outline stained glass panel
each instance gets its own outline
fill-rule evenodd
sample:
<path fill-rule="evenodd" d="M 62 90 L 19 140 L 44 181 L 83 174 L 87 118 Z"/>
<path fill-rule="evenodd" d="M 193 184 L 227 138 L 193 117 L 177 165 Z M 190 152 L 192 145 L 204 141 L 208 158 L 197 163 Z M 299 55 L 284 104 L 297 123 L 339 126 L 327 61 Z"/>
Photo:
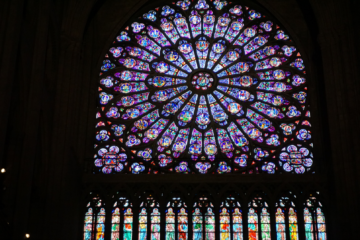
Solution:
<path fill-rule="evenodd" d="M 326 230 L 325 221 L 325 217 L 321 209 L 322 208 L 317 208 L 316 211 L 317 216 L 317 220 L 318 238 L 320 240 L 326 240 Z"/>
<path fill-rule="evenodd" d="M 276 215 L 276 224 L 277 240 L 286 240 L 285 217 L 284 212 L 281 208 L 277 208 Z"/>
<path fill-rule="evenodd" d="M 97 214 L 96 225 L 96 240 L 104 240 L 105 234 L 105 208 L 101 208 L 99 213 Z"/>
<path fill-rule="evenodd" d="M 230 173 L 269 173 L 291 172 L 298 174 L 312 172 L 313 158 L 312 141 L 306 69 L 304 61 L 294 42 L 282 26 L 251 7 L 223 1 L 196 0 L 192 1 L 185 0 L 171 3 L 149 11 L 122 28 L 105 57 L 100 70 L 98 91 L 99 105 L 96 115 L 96 129 L 94 162 L 97 172 L 142 174 L 173 173 L 225 174 Z"/>
<path fill-rule="evenodd" d="M 179 211 L 178 216 L 178 240 L 187 240 L 188 236 L 188 215 L 185 208 L 181 208 Z"/>
<path fill-rule="evenodd" d="M 270 222 L 270 215 L 267 210 L 266 208 L 262 208 L 261 217 L 261 235 L 262 235 L 261 239 L 264 240 L 271 240 L 271 236 L 270 231 L 271 231 Z"/>
<path fill-rule="evenodd" d="M 119 208 L 115 208 L 112 213 L 112 221 L 111 236 L 111 240 L 119 240 L 120 222 L 120 210 Z"/>
<path fill-rule="evenodd" d="M 131 208 L 126 208 L 126 210 L 124 212 L 124 225 L 123 230 L 124 240 L 132 240 L 133 222 L 133 216 Z"/>
<path fill-rule="evenodd" d="M 289 224 L 290 238 L 292 240 L 297 240 L 299 239 L 298 232 L 297 215 L 296 210 L 293 209 L 295 208 L 290 207 L 289 210 L 288 216 L 289 220 Z"/>
<path fill-rule="evenodd" d="M 160 240 L 160 214 L 157 208 L 154 208 L 151 214 L 151 239 L 154 240 Z"/>
<path fill-rule="evenodd" d="M 212 208 L 208 208 L 206 213 L 205 216 L 205 239 L 208 240 L 215 240 L 215 216 L 212 210 Z"/>
<path fill-rule="evenodd" d="M 306 240 L 314 240 L 314 232 L 313 219 L 311 214 L 308 208 L 305 208 L 304 211 L 304 218 L 305 230 L 305 234 Z"/>
<path fill-rule="evenodd" d="M 139 240 L 146 240 L 147 238 L 147 212 L 145 208 L 142 208 L 140 213 L 139 214 Z"/>
<path fill-rule="evenodd" d="M 166 240 L 175 240 L 175 213 L 174 213 L 172 208 L 169 208 L 166 213 Z"/>
<path fill-rule="evenodd" d="M 243 230 L 242 215 L 239 209 L 240 208 L 235 208 L 233 214 L 232 219 L 233 217 L 233 240 L 243 240 Z"/>
<path fill-rule="evenodd" d="M 88 208 L 88 210 L 85 215 L 84 226 L 84 240 L 91 240 L 93 231 L 93 210 L 92 208 Z"/>
<path fill-rule="evenodd" d="M 199 208 L 195 208 L 194 212 L 193 213 L 192 219 L 193 227 L 193 239 L 196 240 L 201 240 L 203 239 L 202 234 L 203 236 L 203 218 L 202 213 L 201 213 Z"/>
<path fill-rule="evenodd" d="M 248 218 L 248 228 L 249 240 L 257 240 L 259 239 L 258 236 L 259 235 L 258 230 L 258 216 L 256 212 L 255 213 L 255 209 L 251 208 L 249 209 Z"/>
<path fill-rule="evenodd" d="M 227 209 L 226 208 L 222 208 L 220 215 L 220 239 L 223 240 L 230 240 L 230 215 Z"/>

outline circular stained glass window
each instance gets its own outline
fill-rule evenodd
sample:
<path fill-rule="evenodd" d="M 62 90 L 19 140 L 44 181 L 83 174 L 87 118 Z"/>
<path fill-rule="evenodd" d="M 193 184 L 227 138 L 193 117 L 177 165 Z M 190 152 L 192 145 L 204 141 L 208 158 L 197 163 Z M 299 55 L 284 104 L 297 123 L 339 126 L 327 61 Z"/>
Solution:
<path fill-rule="evenodd" d="M 303 60 L 300 53 L 286 31 L 275 22 L 256 10 L 243 5 L 239 5 L 218 0 L 212 1 L 201 0 L 192 2 L 185 0 L 148 11 L 122 29 L 107 53 L 101 67 L 99 82 L 99 105 L 97 115 L 95 154 L 95 165 L 99 172 L 107 173 L 218 173 L 268 173 L 285 172 L 301 174 L 311 170 L 313 161 L 309 104 L 307 100 L 306 74 Z"/>

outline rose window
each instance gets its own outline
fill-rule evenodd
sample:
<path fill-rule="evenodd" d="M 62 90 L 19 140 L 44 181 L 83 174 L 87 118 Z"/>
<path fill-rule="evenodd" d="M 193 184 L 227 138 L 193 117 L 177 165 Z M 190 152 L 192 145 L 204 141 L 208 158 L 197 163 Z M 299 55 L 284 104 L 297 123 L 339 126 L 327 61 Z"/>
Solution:
<path fill-rule="evenodd" d="M 301 54 L 285 29 L 274 20 L 245 5 L 239 5 L 220 0 L 210 1 L 203 0 L 193 1 L 185 0 L 150 10 L 120 30 L 118 35 L 106 55 L 102 65 L 99 80 L 99 105 L 96 117 L 95 172 L 112 173 L 154 174 L 163 173 L 248 173 L 277 173 L 281 172 L 298 173 L 312 172 L 313 160 L 309 103 L 307 97 L 307 84 L 306 69 Z"/>

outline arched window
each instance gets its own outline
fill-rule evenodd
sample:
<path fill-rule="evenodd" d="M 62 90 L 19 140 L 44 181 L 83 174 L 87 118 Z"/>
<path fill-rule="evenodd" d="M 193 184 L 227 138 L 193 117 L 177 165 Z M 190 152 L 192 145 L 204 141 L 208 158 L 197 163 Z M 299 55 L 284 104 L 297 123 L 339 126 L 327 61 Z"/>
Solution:
<path fill-rule="evenodd" d="M 304 205 L 304 218 L 305 230 L 306 240 L 326 240 L 326 225 L 325 218 L 322 207 L 323 207 L 321 203 L 317 198 L 319 194 L 315 194 L 311 194 Z"/>
<path fill-rule="evenodd" d="M 139 223 L 138 221 L 139 226 L 138 230 L 139 232 L 138 239 L 141 240 L 146 240 L 148 236 L 149 235 L 151 239 L 158 240 L 160 240 L 160 229 L 161 218 L 159 210 L 160 205 L 159 204 L 152 196 L 150 193 L 141 203 L 140 205 L 139 216 Z"/>
<path fill-rule="evenodd" d="M 262 197 L 255 197 L 248 205 L 249 209 L 248 216 L 248 232 L 249 240 L 256 240 L 260 239 L 265 240 L 270 240 L 271 238 L 270 219 L 270 215 L 268 209 L 268 205 L 266 201 L 264 201 Z M 260 221 L 260 228 L 259 225 L 259 219 Z"/>
<path fill-rule="evenodd" d="M 132 238 L 133 226 L 133 216 L 132 207 L 133 207 L 129 200 L 125 197 L 118 197 L 120 198 L 114 202 L 112 213 L 112 221 L 111 240 L 116 240 L 120 239 L 121 234 L 122 235 L 124 240 L 131 240 Z"/>
<path fill-rule="evenodd" d="M 181 240 L 187 240 L 188 238 L 188 215 L 186 203 L 182 201 L 180 197 L 175 197 L 167 204 L 166 217 L 166 240 L 176 239 Z"/>
<path fill-rule="evenodd" d="M 298 174 L 312 171 L 313 160 L 309 103 L 307 99 L 307 84 L 306 69 L 299 50 L 286 31 L 276 20 L 246 5 L 217 0 L 213 1 L 202 0 L 192 1 L 185 0 L 172 3 L 144 13 L 123 27 L 105 56 L 99 78 L 99 102 L 96 127 L 95 164 L 94 172 L 111 173 L 155 174 L 160 173 L 248 173 L 272 173 L 290 172 Z"/>
<path fill-rule="evenodd" d="M 283 194 L 283 195 L 275 205 L 276 209 L 276 224 L 277 240 L 285 240 L 287 235 L 290 237 L 290 240 L 295 240 L 299 239 L 298 228 L 298 220 L 297 211 L 295 207 L 294 199 L 297 197 L 290 192 Z"/>
<path fill-rule="evenodd" d="M 233 236 L 232 240 L 242 240 L 243 238 L 242 213 L 240 202 L 235 199 L 235 197 L 230 196 L 225 199 L 226 200 L 222 202 L 220 206 L 220 239 L 223 240 L 230 239 L 231 234 Z"/>
<path fill-rule="evenodd" d="M 210 240 L 215 239 L 215 215 L 213 211 L 214 206 L 210 200 L 209 201 L 208 197 L 202 196 L 194 203 L 192 217 L 193 229 L 193 239 L 199 240 L 201 239 Z"/>
<path fill-rule="evenodd" d="M 104 239 L 105 225 L 105 209 L 103 205 L 102 200 L 100 197 L 93 197 L 93 198 L 87 205 L 87 210 L 85 214 L 84 227 L 84 240 L 100 240 Z"/>

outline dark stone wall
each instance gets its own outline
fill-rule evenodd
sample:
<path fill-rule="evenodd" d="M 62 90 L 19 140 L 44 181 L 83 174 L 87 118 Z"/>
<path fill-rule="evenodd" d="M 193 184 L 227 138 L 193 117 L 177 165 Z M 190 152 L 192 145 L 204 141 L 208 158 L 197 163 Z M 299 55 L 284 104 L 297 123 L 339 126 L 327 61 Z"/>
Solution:
<path fill-rule="evenodd" d="M 83 217 L 81 213 L 87 188 L 98 181 L 83 174 L 84 159 L 92 156 L 95 120 L 97 78 L 102 58 L 122 25 L 145 4 L 167 3 L 171 1 L 125 0 L 60 0 L 44 1 L 7 0 L 0 3 L 0 103 L 0 168 L 6 168 L 6 173 L 0 175 L 0 239 L 24 239 L 25 233 L 31 233 L 31 239 L 81 239 Z M 315 157 L 318 164 L 315 177 L 308 177 L 307 181 L 325 183 L 327 198 L 329 240 L 338 239 L 356 239 L 360 197 L 360 156 L 357 151 L 360 144 L 358 135 L 360 131 L 359 99 L 360 83 L 358 75 L 359 63 L 359 21 L 357 16 L 358 0 L 255 0 L 250 2 L 267 8 L 285 27 L 301 49 L 308 68 L 313 121 L 313 133 L 315 144 Z M 281 182 L 298 181 L 290 176 L 275 179 Z M 247 182 L 261 182 L 265 179 L 255 178 L 238 179 Z M 192 182 L 207 181 L 200 177 L 193 177 Z M 147 181 L 146 175 L 135 181 Z M 109 181 L 119 182 L 125 180 L 120 178 Z"/>

